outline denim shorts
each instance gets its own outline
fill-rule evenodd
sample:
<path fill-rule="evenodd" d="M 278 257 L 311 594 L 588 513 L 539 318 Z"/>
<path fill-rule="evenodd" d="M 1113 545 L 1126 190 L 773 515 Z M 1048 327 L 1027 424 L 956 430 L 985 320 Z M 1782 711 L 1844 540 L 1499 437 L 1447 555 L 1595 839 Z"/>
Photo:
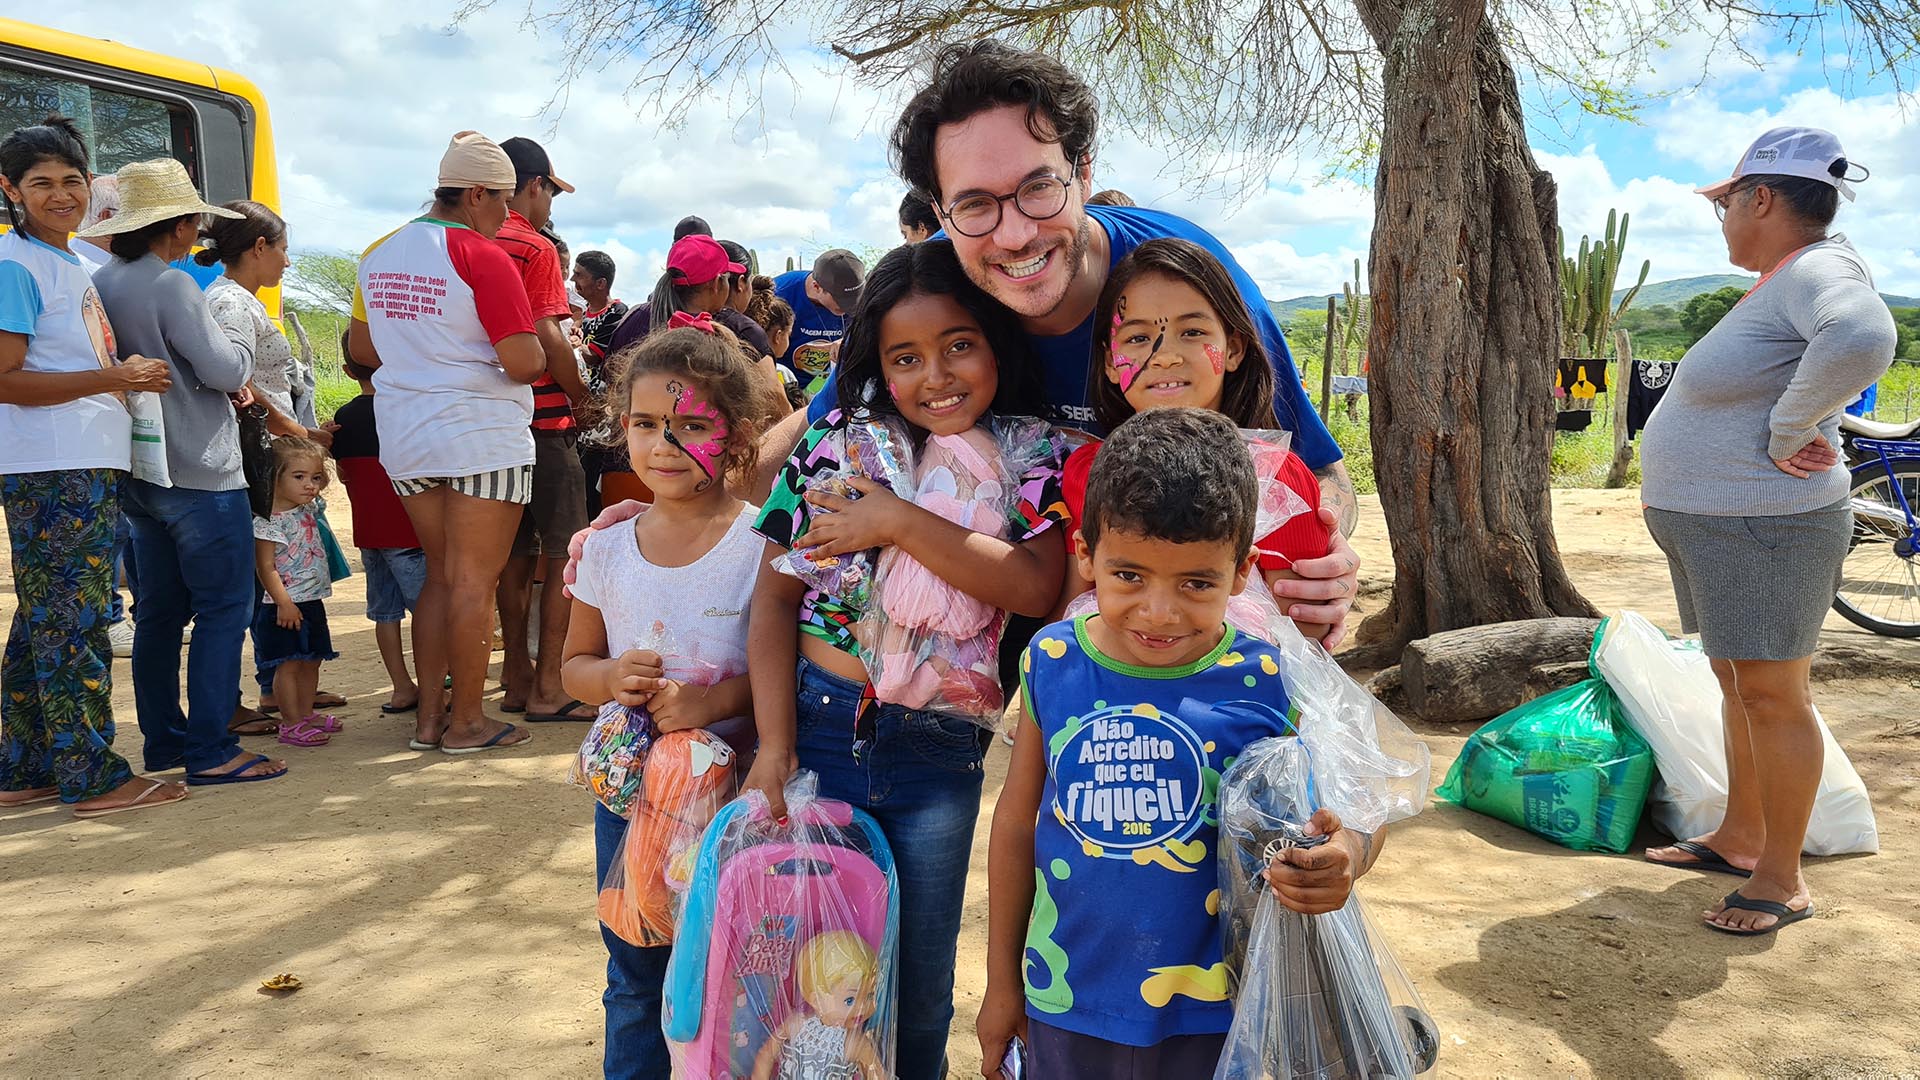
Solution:
<path fill-rule="evenodd" d="M 252 627 L 256 669 L 263 677 L 285 662 L 290 660 L 321 661 L 337 659 L 338 655 L 332 647 L 324 600 L 302 601 L 296 605 L 302 616 L 302 625 L 296 629 L 285 629 L 275 620 L 279 605 L 263 601 L 256 606 Z"/>
<path fill-rule="evenodd" d="M 367 579 L 366 617 L 374 623 L 397 623 L 414 610 L 427 576 L 427 568 L 423 548 L 360 548 L 359 552 Z"/>

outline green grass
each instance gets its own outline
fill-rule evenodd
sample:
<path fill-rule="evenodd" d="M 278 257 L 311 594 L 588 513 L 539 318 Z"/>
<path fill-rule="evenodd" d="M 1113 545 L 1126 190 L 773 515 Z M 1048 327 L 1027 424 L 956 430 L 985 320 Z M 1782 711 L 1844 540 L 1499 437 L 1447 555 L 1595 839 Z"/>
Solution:
<path fill-rule="evenodd" d="M 340 336 L 347 326 L 347 316 L 340 313 L 317 310 L 299 310 L 298 315 L 312 346 L 316 380 L 315 409 L 317 419 L 323 423 L 329 422 L 339 407 L 360 393 L 359 384 L 345 374 L 341 366 Z"/>

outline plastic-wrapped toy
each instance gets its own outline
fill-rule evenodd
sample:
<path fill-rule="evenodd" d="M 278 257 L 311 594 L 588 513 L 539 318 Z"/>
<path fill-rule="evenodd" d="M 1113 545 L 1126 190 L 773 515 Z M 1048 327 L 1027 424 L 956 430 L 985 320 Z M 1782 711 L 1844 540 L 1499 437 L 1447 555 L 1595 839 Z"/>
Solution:
<path fill-rule="evenodd" d="M 893 1076 L 899 899 L 892 855 L 875 821 L 842 801 L 816 799 L 814 774 L 802 771 L 787 784 L 787 820 L 772 821 L 764 797 L 755 790 L 721 809 L 700 842 L 663 993 L 663 1025 L 678 1076 L 692 1080 L 778 1076 L 783 1080 L 880 1079 Z"/>
<path fill-rule="evenodd" d="M 632 801 L 630 818 L 619 858 L 608 871 L 596 907 L 601 921 L 628 943 L 645 948 L 673 943 L 677 897 L 686 890 L 692 869 L 691 861 L 702 831 L 733 792 L 735 781 L 735 753 L 726 741 L 706 729 L 685 729 L 656 737 L 645 757 L 642 790 Z"/>
<path fill-rule="evenodd" d="M 641 782 L 641 765 L 656 735 L 649 710 L 610 701 L 600 707 L 596 718 L 585 737 L 569 773 L 569 782 L 587 788 L 608 809 L 626 819 Z M 688 655 L 662 623 L 657 621 L 638 648 L 655 652 L 661 656 L 667 677 L 695 686 L 712 686 L 739 672 L 725 673 L 717 666 Z"/>
<path fill-rule="evenodd" d="M 838 435 L 843 451 L 840 468 L 813 479 L 808 489 L 857 500 L 861 493 L 847 482 L 853 477 L 865 477 L 896 491 L 911 489 L 911 452 L 905 435 L 895 423 L 876 419 L 850 420 Z M 791 550 L 774 559 L 774 568 L 855 609 L 865 608 L 870 598 L 878 549 L 844 554 L 815 562 L 801 549 Z"/>
<path fill-rule="evenodd" d="M 1280 905 L 1261 873 L 1287 848 L 1318 846 L 1327 838 L 1308 835 L 1306 827 L 1330 779 L 1334 787 L 1364 785 L 1367 781 L 1326 775 L 1307 736 L 1263 739 L 1249 746 L 1222 777 L 1219 804 L 1221 842 L 1218 863 L 1224 953 L 1234 991 L 1234 1018 L 1214 1080 L 1368 1080 L 1379 1077 L 1410 1077 L 1431 1069 L 1438 1054 L 1439 1034 L 1431 1017 L 1355 894 L 1338 911 L 1305 916 Z M 1380 822 L 1343 820 L 1343 827 L 1374 831 Z M 1364 805 L 1383 801 L 1347 797 L 1341 801 Z"/>
<path fill-rule="evenodd" d="M 766 1042 L 756 1059 L 752 1080 L 787 1080 L 848 1080 L 884 1077 L 887 1073 L 865 1023 L 876 1007 L 877 957 L 871 945 L 851 931 L 829 931 L 810 938 L 799 950 L 794 963 L 796 987 L 805 1008 L 791 1013 Z"/>
<path fill-rule="evenodd" d="M 899 548 L 887 548 L 879 556 L 874 581 L 878 603 L 869 603 L 854 628 L 878 701 L 969 717 L 987 728 L 999 728 L 1006 700 L 999 679 L 998 650 L 1007 614 L 961 591 Z M 1010 514 L 1020 497 L 1021 477 L 1059 451 L 1059 443 L 1045 422 L 1028 418 L 992 418 L 961 434 L 929 437 L 916 456 L 911 491 L 895 488 L 919 507 L 971 530 L 996 537 L 1005 537 Z"/>

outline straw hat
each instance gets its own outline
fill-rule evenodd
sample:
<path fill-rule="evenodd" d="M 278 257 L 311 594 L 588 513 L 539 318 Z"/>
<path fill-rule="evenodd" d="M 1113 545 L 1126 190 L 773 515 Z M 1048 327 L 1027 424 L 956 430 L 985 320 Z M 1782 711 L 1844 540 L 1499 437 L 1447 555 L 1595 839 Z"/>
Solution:
<path fill-rule="evenodd" d="M 201 198 L 184 167 L 176 160 L 169 158 L 127 164 L 115 173 L 120 193 L 121 207 L 112 217 L 81 230 L 77 235 L 84 237 L 106 236 L 130 232 L 158 222 L 190 214 L 209 214 L 229 218 L 241 218 L 240 213 L 209 204 Z"/>

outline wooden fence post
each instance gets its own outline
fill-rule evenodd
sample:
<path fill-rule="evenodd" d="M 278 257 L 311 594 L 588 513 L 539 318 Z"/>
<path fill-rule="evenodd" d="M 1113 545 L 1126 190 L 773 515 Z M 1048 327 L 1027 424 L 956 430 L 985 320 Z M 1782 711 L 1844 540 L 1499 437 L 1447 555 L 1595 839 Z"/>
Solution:
<path fill-rule="evenodd" d="M 1319 409 L 1320 416 L 1324 424 L 1329 415 L 1332 383 L 1332 364 L 1334 341 L 1337 323 L 1335 297 L 1329 296 L 1327 304 L 1326 332 Z"/>
<path fill-rule="evenodd" d="M 1625 487 L 1632 458 L 1632 446 L 1627 433 L 1627 407 L 1631 380 L 1636 377 L 1628 332 L 1616 327 L 1614 331 L 1615 350 L 1618 363 L 1614 378 L 1609 389 L 1612 396 L 1610 405 L 1613 425 L 1614 455 L 1604 485 L 1609 489 Z"/>

